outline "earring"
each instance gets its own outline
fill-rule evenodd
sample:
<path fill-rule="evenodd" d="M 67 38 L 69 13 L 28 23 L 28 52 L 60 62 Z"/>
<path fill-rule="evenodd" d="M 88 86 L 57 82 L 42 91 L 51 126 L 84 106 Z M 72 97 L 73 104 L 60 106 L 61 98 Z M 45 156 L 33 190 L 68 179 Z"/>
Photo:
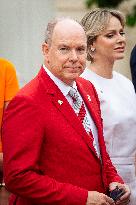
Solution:
<path fill-rule="evenodd" d="M 94 47 L 91 47 L 90 49 L 93 53 L 96 49 Z"/>

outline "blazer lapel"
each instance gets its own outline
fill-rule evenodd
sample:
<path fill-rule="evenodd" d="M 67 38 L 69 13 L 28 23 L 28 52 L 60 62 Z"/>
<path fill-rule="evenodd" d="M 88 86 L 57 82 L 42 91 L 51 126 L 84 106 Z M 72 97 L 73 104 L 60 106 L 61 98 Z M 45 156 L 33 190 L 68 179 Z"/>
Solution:
<path fill-rule="evenodd" d="M 47 74 L 43 67 L 40 71 L 39 74 L 39 78 L 40 78 L 42 82 L 42 86 L 44 87 L 45 91 L 54 105 L 54 106 L 58 107 L 57 108 L 63 116 L 67 121 L 75 130 L 77 132 L 81 135 L 85 135 L 87 134 L 82 124 L 77 117 L 77 116 L 69 103 L 65 97 L 57 86 L 51 79 Z M 46 99 L 45 100 L 46 102 Z"/>
<path fill-rule="evenodd" d="M 84 134 L 84 132 L 85 132 L 83 127 L 82 126 L 81 122 L 80 122 L 71 106 L 63 95 L 63 94 L 57 91 L 52 97 L 52 99 L 51 99 L 54 105 L 58 108 L 61 113 L 65 118 L 71 125 L 79 134 Z"/>
<path fill-rule="evenodd" d="M 97 94 L 93 86 L 90 82 L 85 80 L 82 78 L 78 78 L 77 82 L 76 80 L 78 91 L 79 89 L 80 94 L 81 94 L 84 101 L 85 102 L 88 109 L 91 115 L 92 119 L 93 119 L 98 131 L 98 140 L 101 145 L 101 141 L 100 137 L 102 132 L 102 128 L 101 113 L 99 105 L 99 101 L 97 95 Z M 92 148 L 92 147 L 88 141 L 88 145 Z M 100 146 L 100 150 L 101 152 L 101 148 Z M 86 140 L 87 142 L 87 137 Z M 96 154 L 96 151 L 95 152 Z"/>
<path fill-rule="evenodd" d="M 78 78 L 77 82 L 77 86 L 87 106 L 92 118 L 94 121 L 98 130 L 98 132 L 101 127 L 101 113 L 99 105 L 99 102 L 96 91 L 95 91 L 93 86 L 90 82 L 85 80 L 81 78 Z"/>
<path fill-rule="evenodd" d="M 57 92 L 52 99 L 52 101 L 54 104 L 60 111 L 66 119 L 71 125 L 75 130 L 77 132 L 81 135 L 82 135 L 84 140 L 85 140 L 87 144 L 91 149 L 95 155 L 96 157 L 97 155 L 96 151 L 93 145 L 93 137 L 90 137 L 85 130 L 82 124 L 77 117 L 77 116 L 72 108 L 64 96 L 62 98 L 62 95 L 61 95 Z M 60 101 L 61 103 L 61 104 L 59 103 Z"/>

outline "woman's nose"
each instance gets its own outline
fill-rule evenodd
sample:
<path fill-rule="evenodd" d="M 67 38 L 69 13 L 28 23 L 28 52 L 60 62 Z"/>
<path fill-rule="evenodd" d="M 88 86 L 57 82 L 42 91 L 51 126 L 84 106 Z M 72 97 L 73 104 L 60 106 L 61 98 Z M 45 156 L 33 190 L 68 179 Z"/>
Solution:
<path fill-rule="evenodd" d="M 124 35 L 123 37 L 120 33 L 118 36 L 117 43 L 124 42 L 126 42 L 126 39 Z"/>

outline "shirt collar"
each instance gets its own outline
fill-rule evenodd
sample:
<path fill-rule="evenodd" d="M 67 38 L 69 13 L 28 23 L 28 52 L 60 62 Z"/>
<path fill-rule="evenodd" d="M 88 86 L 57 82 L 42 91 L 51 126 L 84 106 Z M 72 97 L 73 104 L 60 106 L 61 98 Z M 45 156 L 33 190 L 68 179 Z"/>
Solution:
<path fill-rule="evenodd" d="M 67 97 L 69 90 L 70 92 L 71 86 L 68 85 L 55 76 L 46 68 L 44 64 L 43 63 L 43 67 L 47 73 L 54 82 L 58 87 L 66 98 L 66 95 Z M 77 89 L 76 84 L 76 83 L 74 80 L 73 86 L 76 90 Z"/>

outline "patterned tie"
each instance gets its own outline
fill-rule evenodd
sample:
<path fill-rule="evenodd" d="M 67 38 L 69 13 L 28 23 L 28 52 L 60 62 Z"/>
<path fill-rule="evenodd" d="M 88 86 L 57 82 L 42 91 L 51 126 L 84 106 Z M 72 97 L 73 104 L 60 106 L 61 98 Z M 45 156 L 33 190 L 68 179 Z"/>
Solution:
<path fill-rule="evenodd" d="M 80 96 L 79 97 L 78 91 L 74 88 L 72 87 L 69 92 L 69 97 L 70 95 L 73 100 L 73 106 L 72 106 L 79 119 L 82 123 L 86 131 L 89 135 L 92 140 L 93 140 L 93 144 L 95 149 L 98 156 L 100 156 L 96 143 L 95 139 L 94 139 L 93 135 L 89 134 L 91 133 L 91 125 L 88 119 L 84 103 Z"/>
<path fill-rule="evenodd" d="M 73 101 L 73 108 L 79 119 L 82 123 L 87 133 L 89 134 L 91 130 L 90 128 L 90 124 L 88 119 L 87 116 L 84 103 L 82 99 L 80 97 L 77 90 L 75 88 L 71 88 L 69 92 L 69 95 L 72 97 Z"/>

